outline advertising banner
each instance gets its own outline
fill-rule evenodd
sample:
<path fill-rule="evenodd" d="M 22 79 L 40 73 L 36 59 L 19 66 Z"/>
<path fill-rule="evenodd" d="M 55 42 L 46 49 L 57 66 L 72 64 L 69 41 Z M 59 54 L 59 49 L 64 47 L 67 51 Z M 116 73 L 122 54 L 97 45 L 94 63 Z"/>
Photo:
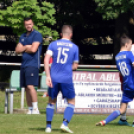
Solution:
<path fill-rule="evenodd" d="M 82 113 L 89 114 L 108 114 L 112 112 L 116 109 L 119 109 L 120 107 L 120 103 L 122 96 L 121 85 L 119 76 L 119 72 L 96 72 L 80 71 L 77 71 L 73 72 L 73 81 L 75 89 L 75 95 L 76 93 L 75 99 L 76 105 L 75 103 L 75 108 L 74 112 L 78 114 Z M 61 92 L 60 94 L 59 92 L 57 99 L 57 113 L 63 113 L 66 106 L 67 106 L 67 101 L 65 97 L 63 100 Z M 127 113 L 131 115 L 132 114 L 134 114 L 134 102 L 130 102 L 128 106 L 128 108 Z"/>

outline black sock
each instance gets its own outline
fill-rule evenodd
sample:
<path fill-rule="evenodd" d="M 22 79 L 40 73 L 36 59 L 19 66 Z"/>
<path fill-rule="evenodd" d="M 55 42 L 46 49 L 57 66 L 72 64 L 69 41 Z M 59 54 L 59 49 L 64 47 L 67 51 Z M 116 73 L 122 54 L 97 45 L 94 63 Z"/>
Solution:
<path fill-rule="evenodd" d="M 123 122 L 127 122 L 127 120 L 125 120 L 119 119 Z"/>

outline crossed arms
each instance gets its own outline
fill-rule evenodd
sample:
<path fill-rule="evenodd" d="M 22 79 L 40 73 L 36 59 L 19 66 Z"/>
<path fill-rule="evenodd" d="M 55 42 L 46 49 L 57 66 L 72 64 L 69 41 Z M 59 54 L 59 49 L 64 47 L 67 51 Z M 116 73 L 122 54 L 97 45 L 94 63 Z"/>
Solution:
<path fill-rule="evenodd" d="M 40 42 L 33 42 L 32 45 L 26 45 L 24 46 L 20 43 L 18 43 L 15 49 L 16 54 L 17 53 L 21 53 L 25 52 L 30 53 L 35 53 L 37 51 L 40 44 Z"/>

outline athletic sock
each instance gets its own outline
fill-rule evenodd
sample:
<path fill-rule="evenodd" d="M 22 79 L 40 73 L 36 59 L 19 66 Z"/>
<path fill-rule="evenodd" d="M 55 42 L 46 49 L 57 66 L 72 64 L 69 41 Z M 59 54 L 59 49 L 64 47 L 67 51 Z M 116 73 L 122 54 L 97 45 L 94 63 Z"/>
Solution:
<path fill-rule="evenodd" d="M 33 109 L 37 109 L 38 111 L 38 102 L 32 102 Z"/>
<path fill-rule="evenodd" d="M 122 121 L 126 121 L 126 111 L 125 113 L 121 115 L 120 120 Z"/>
<path fill-rule="evenodd" d="M 104 121 L 106 122 L 106 124 L 112 121 L 117 118 L 120 114 L 120 112 L 121 111 L 117 110 L 115 111 L 108 116 Z"/>
<path fill-rule="evenodd" d="M 72 104 L 68 104 L 68 105 L 65 110 L 64 112 L 64 116 L 63 123 L 66 127 L 67 126 L 71 119 L 74 113 L 74 108 L 76 107 Z"/>
<path fill-rule="evenodd" d="M 46 127 L 50 127 L 51 129 L 51 123 L 53 118 L 54 112 L 54 105 L 52 104 L 48 104 L 46 108 Z"/>

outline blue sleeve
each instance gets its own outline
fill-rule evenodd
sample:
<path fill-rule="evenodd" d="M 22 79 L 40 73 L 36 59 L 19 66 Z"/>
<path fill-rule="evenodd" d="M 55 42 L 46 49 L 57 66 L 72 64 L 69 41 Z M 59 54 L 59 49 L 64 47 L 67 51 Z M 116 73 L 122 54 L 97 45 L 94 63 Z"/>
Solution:
<path fill-rule="evenodd" d="M 134 61 L 134 56 L 131 51 L 129 54 L 129 57 L 130 61 L 133 65 Z"/>
<path fill-rule="evenodd" d="M 42 43 L 43 39 L 42 35 L 38 32 L 39 33 L 36 33 L 33 39 L 33 42 L 38 42 Z"/>
<path fill-rule="evenodd" d="M 22 36 L 22 34 L 19 39 L 19 44 L 20 42 L 23 46 Z"/>
<path fill-rule="evenodd" d="M 74 62 L 79 62 L 79 50 L 77 46 L 76 47 L 74 57 Z"/>

